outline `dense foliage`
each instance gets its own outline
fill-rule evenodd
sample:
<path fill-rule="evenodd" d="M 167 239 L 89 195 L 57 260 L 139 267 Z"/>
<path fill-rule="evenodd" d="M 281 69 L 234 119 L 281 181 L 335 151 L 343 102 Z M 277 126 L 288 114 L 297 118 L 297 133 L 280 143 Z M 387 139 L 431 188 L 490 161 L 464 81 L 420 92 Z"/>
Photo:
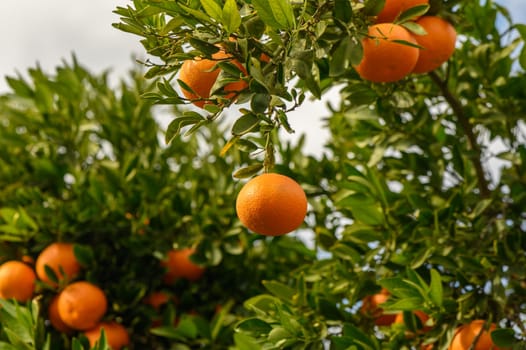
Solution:
<path fill-rule="evenodd" d="M 360 38 L 384 2 L 380 1 L 192 0 L 135 0 L 131 6 L 115 10 L 121 17 L 119 28 L 138 35 L 149 56 L 146 72 L 134 72 L 118 86 L 111 88 L 106 75 L 91 74 L 74 59 L 47 76 L 38 68 L 29 71 L 29 78 L 8 77 L 12 92 L 0 97 L 0 256 L 5 260 L 36 257 L 45 246 L 56 241 L 75 242 L 75 252 L 83 267 L 80 277 L 102 286 L 111 304 L 106 318 L 119 320 L 129 329 L 134 349 L 409 349 L 432 343 L 435 349 L 447 349 L 457 325 L 481 318 L 500 327 L 492 335 L 497 346 L 523 348 L 526 343 L 526 176 L 526 74 L 525 25 L 514 25 L 506 9 L 491 1 L 431 1 L 431 8 L 416 8 L 399 19 L 411 28 L 411 17 L 425 11 L 451 20 L 460 36 L 453 58 L 439 69 L 424 75 L 412 75 L 396 83 L 378 84 L 361 80 L 352 67 L 361 57 Z M 310 206 L 304 226 L 294 234 L 269 239 L 249 232 L 236 219 L 235 200 L 244 178 L 265 170 L 278 172 L 296 179 L 306 191 Z M 248 88 L 232 100 L 218 94 L 203 110 L 188 106 L 176 74 L 185 60 L 213 55 L 219 44 L 246 66 Z M 58 290 L 39 284 L 34 301 L 17 308 L 15 302 L 2 301 L 0 343 L 6 349 L 82 349 L 83 336 L 60 334 L 46 323 L 46 305 Z M 286 114 L 300 107 L 308 95 L 318 99 L 336 88 L 341 98 L 325 118 L 331 137 L 318 156 L 304 155 L 301 145 L 280 141 L 278 129 L 293 130 Z M 161 261 L 170 248 L 195 246 L 195 261 L 207 267 L 203 278 L 195 282 L 179 280 L 173 285 L 163 284 Z M 379 327 L 371 316 L 360 311 L 363 299 L 383 288 L 392 295 L 382 309 L 403 314 L 405 322 Z M 160 289 L 178 298 L 158 311 L 143 302 L 146 296 Z M 239 68 L 228 62 L 221 62 L 217 89 L 240 76 Z M 166 131 L 155 119 L 159 104 L 170 105 L 162 111 L 174 116 Z M 412 312 L 418 310 L 430 316 L 425 332 Z M 225 114 L 236 117 L 231 125 L 220 121 Z M 162 326 L 154 327 L 161 312 Z"/>

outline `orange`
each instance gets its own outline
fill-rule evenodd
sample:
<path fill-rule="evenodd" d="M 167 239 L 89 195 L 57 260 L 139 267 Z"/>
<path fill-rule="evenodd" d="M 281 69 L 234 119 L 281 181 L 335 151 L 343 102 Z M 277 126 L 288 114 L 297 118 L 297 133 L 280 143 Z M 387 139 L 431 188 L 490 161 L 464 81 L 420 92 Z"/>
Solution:
<path fill-rule="evenodd" d="M 68 334 L 72 332 L 71 328 L 67 326 L 61 318 L 58 311 L 58 295 L 57 295 L 52 298 L 52 299 L 48 307 L 48 317 L 51 324 L 57 331 Z"/>
<path fill-rule="evenodd" d="M 195 249 L 191 248 L 184 248 L 182 249 L 175 249 L 168 252 L 167 257 L 161 264 L 167 269 L 163 279 L 165 283 L 170 284 L 174 283 L 176 279 L 183 278 L 191 281 L 195 281 L 201 278 L 205 270 L 204 268 L 194 263 L 190 260 L 190 256 L 195 253 Z"/>
<path fill-rule="evenodd" d="M 206 104 L 211 102 L 205 100 L 210 97 L 212 88 L 221 70 L 218 68 L 211 70 L 215 65 L 222 60 L 228 60 L 234 64 L 246 75 L 246 71 L 239 61 L 231 58 L 232 56 L 221 50 L 214 54 L 211 59 L 196 58 L 193 60 L 188 60 L 184 62 L 180 70 L 179 79 L 194 91 L 189 91 L 183 88 L 182 91 L 185 97 L 190 100 L 197 106 L 201 108 Z M 227 84 L 222 88 L 227 93 L 224 97 L 230 99 L 234 98 L 236 94 L 248 87 L 247 83 L 241 79 Z"/>
<path fill-rule="evenodd" d="M 102 322 L 93 328 L 84 332 L 84 334 L 87 338 L 92 349 L 101 337 L 101 329 L 104 329 L 107 343 L 112 350 L 119 350 L 126 346 L 130 345 L 130 339 L 129 334 L 125 327 L 121 324 L 116 322 Z"/>
<path fill-rule="evenodd" d="M 67 326 L 76 330 L 85 330 L 93 328 L 97 325 L 106 312 L 108 303 L 105 293 L 98 287 L 91 283 L 84 281 L 79 281 L 66 286 L 58 296 L 58 312 L 60 317 Z"/>
<path fill-rule="evenodd" d="M 158 311 L 160 310 L 160 309 L 163 305 L 168 303 L 171 299 L 170 295 L 164 292 L 156 291 L 158 292 L 153 292 L 148 295 L 148 296 L 144 298 L 143 302 L 151 306 Z"/>
<path fill-rule="evenodd" d="M 385 314 L 383 310 L 380 305 L 388 300 L 390 293 L 386 289 L 382 289 L 380 292 L 373 295 L 369 295 L 365 297 L 362 301 L 362 305 L 360 309 L 361 313 L 369 317 L 374 318 L 375 324 L 379 326 L 387 326 L 393 323 L 397 315 L 395 314 Z"/>
<path fill-rule="evenodd" d="M 428 5 L 430 0 L 385 0 L 385 4 L 382 10 L 377 16 L 376 23 L 381 23 L 394 22 L 398 18 L 400 14 L 413 7 L 421 5 Z"/>
<path fill-rule="evenodd" d="M 81 267 L 74 254 L 73 248 L 73 244 L 56 242 L 49 245 L 38 255 L 36 262 L 36 273 L 40 280 L 53 286 L 57 285 L 52 281 L 50 280 L 46 273 L 45 268 L 46 265 L 50 267 L 55 273 L 59 280 L 74 278 L 79 272 Z"/>
<path fill-rule="evenodd" d="M 426 35 L 414 35 L 416 42 L 424 49 L 420 49 L 418 60 L 413 70 L 413 73 L 427 73 L 439 67 L 451 57 L 455 49 L 456 37 L 456 30 L 450 23 L 440 17 L 432 16 L 424 16 L 415 22 L 423 27 L 427 33 Z"/>
<path fill-rule="evenodd" d="M 383 23 L 370 26 L 368 30 L 368 36 L 362 40 L 363 52 L 363 56 L 359 65 L 355 67 L 357 72 L 363 79 L 375 82 L 394 82 L 400 80 L 412 72 L 417 62 L 419 55 L 419 49 L 415 47 L 397 41 L 402 40 L 416 45 L 417 43 L 414 37 L 402 26 L 390 23 Z"/>
<path fill-rule="evenodd" d="M 256 233 L 268 236 L 277 236 L 286 234 L 298 228 L 303 222 L 307 212 L 307 198 L 305 193 L 301 186 L 294 180 L 286 176 L 274 173 L 266 173 L 255 177 L 246 183 L 242 188 L 237 196 L 236 205 L 237 216 L 243 225 L 250 230 Z"/>
<path fill-rule="evenodd" d="M 491 339 L 490 333 L 497 328 L 493 322 L 486 330 L 486 321 L 482 320 L 475 320 L 467 324 L 459 327 L 456 331 L 448 350 L 466 350 L 470 349 L 475 337 L 482 331 L 473 349 L 474 350 L 499 350 L 499 348 L 494 345 Z"/>
<path fill-rule="evenodd" d="M 422 325 L 422 328 L 418 331 L 422 332 L 426 332 L 432 329 L 432 327 L 428 326 L 425 325 L 425 324 L 429 318 L 427 314 L 420 310 L 416 310 L 412 312 L 419 318 L 419 319 Z M 395 318 L 394 323 L 404 323 L 404 321 L 403 312 L 401 312 L 397 314 Z"/>
<path fill-rule="evenodd" d="M 0 298 L 5 299 L 14 299 L 20 302 L 25 302 L 31 299 L 35 290 L 36 280 L 36 275 L 32 268 L 24 263 L 19 261 L 11 260 L 0 265 Z"/>

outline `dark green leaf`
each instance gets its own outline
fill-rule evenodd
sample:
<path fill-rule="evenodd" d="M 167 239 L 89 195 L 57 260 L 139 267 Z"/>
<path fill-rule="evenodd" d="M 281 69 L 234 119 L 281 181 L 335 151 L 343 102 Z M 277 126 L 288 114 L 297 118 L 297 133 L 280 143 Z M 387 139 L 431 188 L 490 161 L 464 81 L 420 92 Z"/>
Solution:
<path fill-rule="evenodd" d="M 255 114 L 251 113 L 247 113 L 242 116 L 235 121 L 232 127 L 231 131 L 233 135 L 240 136 L 250 132 L 254 130 L 259 124 L 260 120 Z"/>
<path fill-rule="evenodd" d="M 491 338 L 495 345 L 501 347 L 510 347 L 516 344 L 517 342 L 514 330 L 510 328 L 501 328 L 495 330 L 491 332 Z"/>

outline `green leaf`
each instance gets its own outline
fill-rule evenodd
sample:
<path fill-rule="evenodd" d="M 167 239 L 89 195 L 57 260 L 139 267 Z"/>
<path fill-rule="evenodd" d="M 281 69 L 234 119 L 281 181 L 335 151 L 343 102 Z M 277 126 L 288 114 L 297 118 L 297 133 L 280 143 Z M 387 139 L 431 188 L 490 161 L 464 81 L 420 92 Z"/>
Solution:
<path fill-rule="evenodd" d="M 232 127 L 231 131 L 233 135 L 240 136 L 250 132 L 254 130 L 259 124 L 260 120 L 255 114 L 251 113 L 247 113 L 242 116 L 235 121 Z"/>
<path fill-rule="evenodd" d="M 265 315 L 271 311 L 275 310 L 276 306 L 280 304 L 280 300 L 273 296 L 265 294 L 263 294 L 250 298 L 244 302 L 244 307 L 248 310 L 254 311 L 259 314 Z"/>
<path fill-rule="evenodd" d="M 263 164 L 261 163 L 258 163 L 243 167 L 237 170 L 233 173 L 233 177 L 238 179 L 247 178 L 252 176 L 259 172 L 263 168 Z"/>
<path fill-rule="evenodd" d="M 422 5 L 418 5 L 408 9 L 400 14 L 398 18 L 394 22 L 398 24 L 406 22 L 422 16 L 429 10 L 430 6 L 428 4 L 424 4 Z"/>
<path fill-rule="evenodd" d="M 186 113 L 184 116 L 176 118 L 170 122 L 167 128 L 165 136 L 165 141 L 167 144 L 171 142 L 176 136 L 180 133 L 182 128 L 189 125 L 193 125 L 199 122 L 205 120 L 200 114 L 193 112 L 195 113 Z"/>
<path fill-rule="evenodd" d="M 296 293 L 294 289 L 280 282 L 274 281 L 263 281 L 262 283 L 265 288 L 274 295 L 279 298 L 286 301 L 292 301 L 293 298 Z"/>
<path fill-rule="evenodd" d="M 331 57 L 329 68 L 329 76 L 334 77 L 339 76 L 345 73 L 351 62 L 352 50 L 352 41 L 350 37 L 346 36 L 340 42 L 337 46 Z M 344 0 L 339 2 L 345 2 Z"/>
<path fill-rule="evenodd" d="M 351 209 L 354 218 L 358 221 L 371 226 L 376 226 L 383 225 L 385 221 L 384 215 L 378 206 L 374 204 L 363 204 L 360 206 L 356 206 Z"/>
<path fill-rule="evenodd" d="M 431 269 L 430 273 L 431 275 L 430 287 L 429 294 L 430 298 L 433 302 L 433 303 L 439 307 L 442 307 L 443 303 L 443 291 L 442 280 L 439 272 L 435 269 Z"/>
<path fill-rule="evenodd" d="M 253 338 L 245 334 L 241 333 L 235 333 L 234 335 L 235 349 L 238 350 L 260 350 L 261 346 L 257 343 L 256 339 Z"/>
<path fill-rule="evenodd" d="M 271 96 L 269 94 L 265 93 L 257 93 L 252 96 L 252 97 L 250 101 L 250 107 L 253 112 L 258 113 L 265 113 L 265 112 L 269 106 L 271 100 Z"/>
<path fill-rule="evenodd" d="M 221 8 L 219 4 L 214 0 L 201 0 L 201 4 L 203 7 L 205 11 L 210 17 L 219 22 L 221 22 L 223 18 L 223 13 Z"/>
<path fill-rule="evenodd" d="M 236 331 L 242 332 L 244 334 L 252 336 L 257 338 L 265 335 L 269 333 L 272 329 L 271 325 L 259 318 L 248 318 L 239 322 L 236 326 Z"/>
<path fill-rule="evenodd" d="M 90 246 L 75 244 L 74 243 L 73 249 L 75 257 L 78 261 L 83 267 L 87 267 L 93 265 L 93 264 L 95 260 L 95 256 L 93 250 Z"/>
<path fill-rule="evenodd" d="M 239 11 L 237 7 L 236 0 L 226 0 L 222 13 L 222 22 L 225 26 L 226 30 L 230 33 L 237 31 L 242 21 Z"/>
<path fill-rule="evenodd" d="M 295 18 L 290 0 L 252 0 L 252 4 L 258 13 L 261 19 L 266 25 L 275 29 L 293 29 L 295 26 Z"/>
<path fill-rule="evenodd" d="M 491 332 L 491 338 L 495 345 L 501 347 L 510 347 L 516 344 L 517 342 L 514 330 L 509 328 L 500 328 Z"/>

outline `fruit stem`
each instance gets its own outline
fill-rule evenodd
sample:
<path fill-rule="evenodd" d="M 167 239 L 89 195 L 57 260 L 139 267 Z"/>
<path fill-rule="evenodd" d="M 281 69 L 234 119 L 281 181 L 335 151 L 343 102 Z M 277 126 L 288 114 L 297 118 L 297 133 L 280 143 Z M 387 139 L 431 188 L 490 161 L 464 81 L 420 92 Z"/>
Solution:
<path fill-rule="evenodd" d="M 270 130 L 266 132 L 265 133 L 266 140 L 265 147 L 265 157 L 263 163 L 264 169 L 264 173 L 269 173 L 275 163 L 274 149 L 274 145 L 272 139 L 271 132 Z"/>
<path fill-rule="evenodd" d="M 461 103 L 452 93 L 449 89 L 446 81 L 442 80 L 435 71 L 428 72 L 428 74 L 441 91 L 444 97 L 452 109 L 458 120 L 468 140 L 470 147 L 474 154 L 470 159 L 473 163 L 477 178 L 481 198 L 488 198 L 490 194 L 489 186 L 481 160 L 482 153 L 473 130 L 473 127 L 465 113 Z"/>

